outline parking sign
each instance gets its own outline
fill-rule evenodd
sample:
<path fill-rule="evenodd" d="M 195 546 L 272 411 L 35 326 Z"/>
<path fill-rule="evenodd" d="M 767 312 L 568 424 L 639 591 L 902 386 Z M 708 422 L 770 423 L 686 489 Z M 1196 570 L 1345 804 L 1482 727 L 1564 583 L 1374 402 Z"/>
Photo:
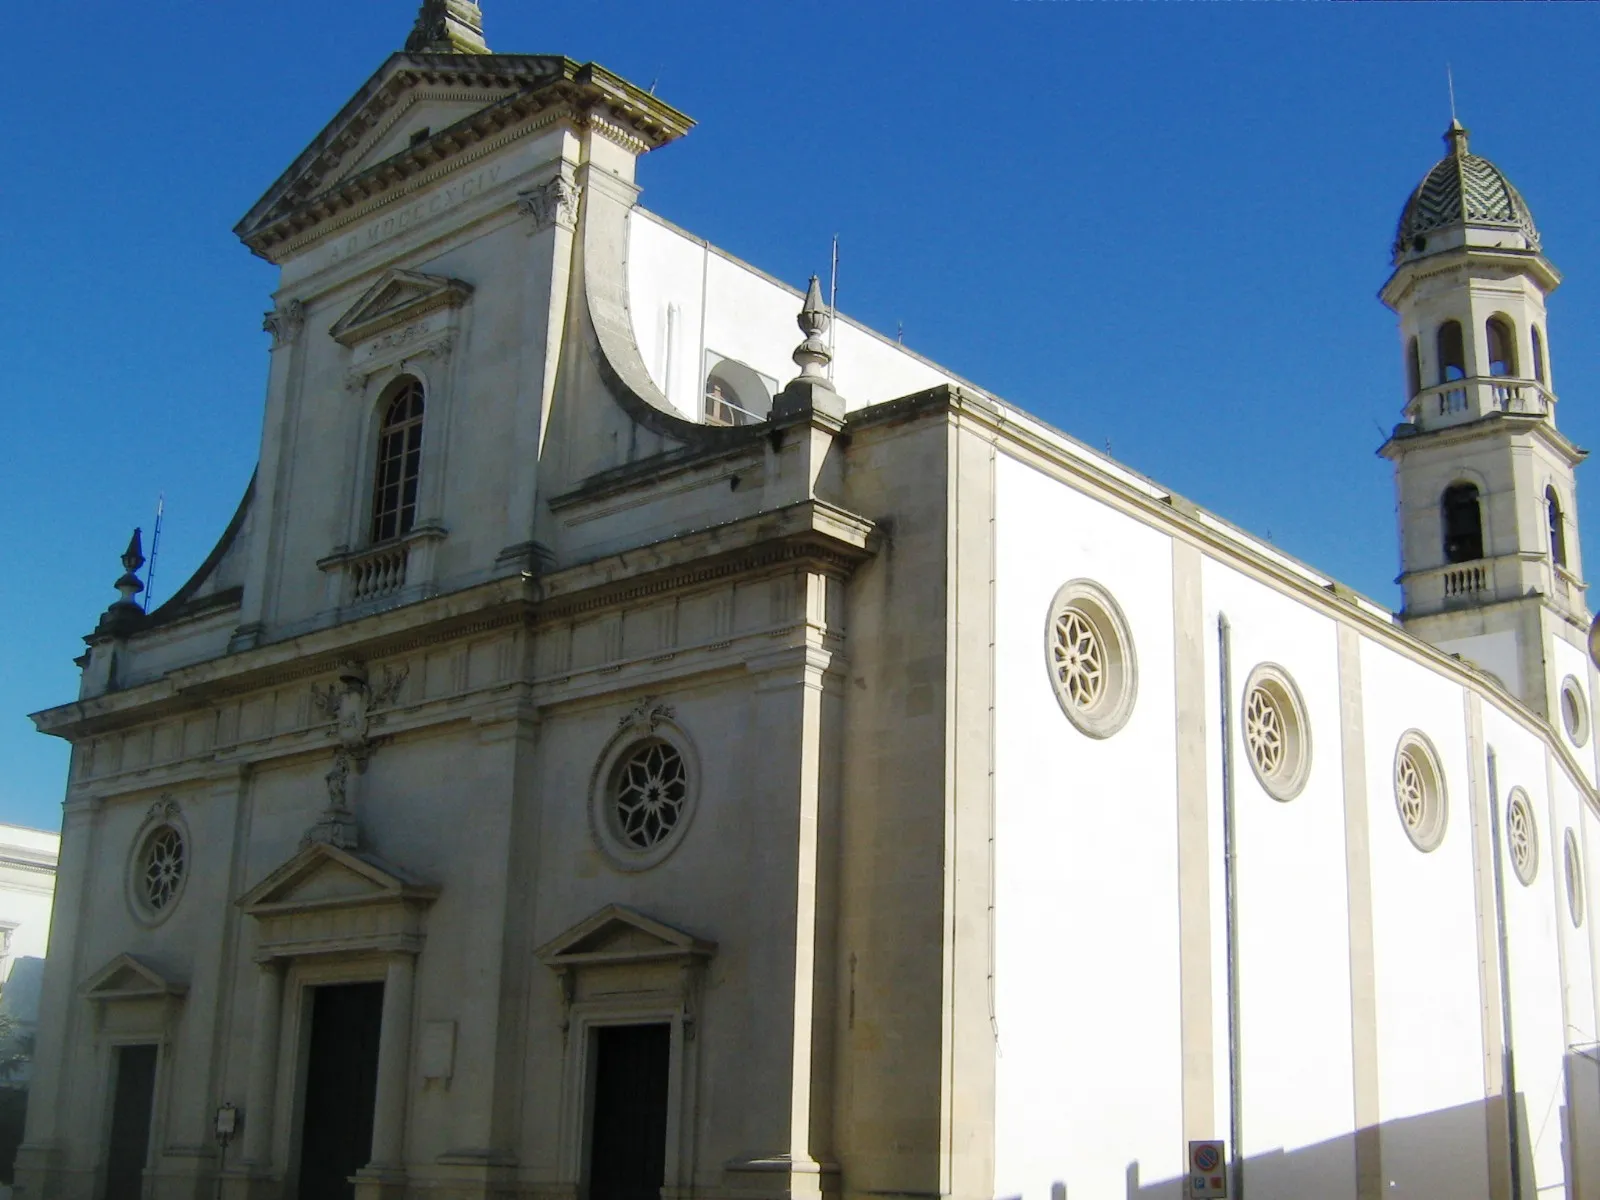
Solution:
<path fill-rule="evenodd" d="M 1193 1200 L 1208 1200 L 1227 1197 L 1227 1173 L 1225 1163 L 1224 1143 L 1219 1140 L 1189 1141 L 1187 1195 Z"/>

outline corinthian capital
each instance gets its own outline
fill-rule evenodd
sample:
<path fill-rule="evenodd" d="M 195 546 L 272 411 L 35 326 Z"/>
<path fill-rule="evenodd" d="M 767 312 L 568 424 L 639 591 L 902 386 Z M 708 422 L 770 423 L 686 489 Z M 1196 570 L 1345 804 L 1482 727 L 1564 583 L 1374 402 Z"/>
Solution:
<path fill-rule="evenodd" d="M 301 300 L 294 299 L 264 314 L 262 329 L 272 335 L 274 350 L 293 342 L 304 324 L 304 308 Z"/>
<path fill-rule="evenodd" d="M 539 232 L 556 225 L 570 231 L 576 227 L 578 210 L 579 188 L 564 177 L 559 176 L 518 195 L 518 211 L 533 218 L 534 232 Z"/>

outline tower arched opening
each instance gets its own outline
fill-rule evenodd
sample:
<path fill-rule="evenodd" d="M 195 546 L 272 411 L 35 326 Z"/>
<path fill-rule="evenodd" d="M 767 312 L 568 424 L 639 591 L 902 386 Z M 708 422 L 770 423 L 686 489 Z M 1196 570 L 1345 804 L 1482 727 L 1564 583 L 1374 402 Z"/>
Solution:
<path fill-rule="evenodd" d="M 1564 515 L 1557 492 L 1553 486 L 1548 486 L 1545 490 L 1545 501 L 1552 559 L 1557 566 L 1564 567 L 1568 566 L 1564 526 Z"/>
<path fill-rule="evenodd" d="M 1488 319 L 1485 327 L 1488 356 L 1488 374 L 1492 376 L 1513 376 L 1517 374 L 1514 333 L 1509 320 L 1502 316 L 1496 315 Z"/>
<path fill-rule="evenodd" d="M 1475 561 L 1483 557 L 1483 536 L 1479 489 L 1471 482 L 1458 482 L 1445 489 L 1442 500 L 1444 554 L 1447 562 L 1452 564 Z"/>

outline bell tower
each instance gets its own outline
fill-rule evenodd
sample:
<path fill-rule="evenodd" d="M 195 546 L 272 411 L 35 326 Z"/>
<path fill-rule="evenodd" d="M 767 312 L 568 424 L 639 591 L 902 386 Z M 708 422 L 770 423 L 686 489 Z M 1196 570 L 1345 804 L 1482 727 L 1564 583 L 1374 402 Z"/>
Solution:
<path fill-rule="evenodd" d="M 1402 212 L 1392 250 L 1393 272 L 1379 296 L 1398 315 L 1405 395 L 1402 419 L 1379 452 L 1395 465 L 1404 626 L 1422 639 L 1484 667 L 1538 713 L 1554 715 L 1560 677 L 1550 643 L 1555 638 L 1583 648 L 1589 621 L 1576 520 L 1574 468 L 1587 455 L 1558 431 L 1545 303 L 1561 277 L 1544 255 L 1530 210 L 1495 164 L 1468 151 L 1468 131 L 1454 119 L 1444 136 L 1447 152 L 1411 194 Z"/>

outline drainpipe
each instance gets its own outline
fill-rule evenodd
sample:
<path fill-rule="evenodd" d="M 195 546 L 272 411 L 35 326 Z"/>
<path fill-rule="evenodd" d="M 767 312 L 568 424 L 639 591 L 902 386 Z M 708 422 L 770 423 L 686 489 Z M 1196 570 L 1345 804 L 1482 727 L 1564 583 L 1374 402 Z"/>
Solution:
<path fill-rule="evenodd" d="M 1228 1057 L 1230 1170 L 1232 1177 L 1231 1196 L 1236 1200 L 1245 1198 L 1242 1145 L 1242 1111 L 1240 1035 L 1240 993 L 1238 977 L 1237 866 L 1237 848 L 1234 809 L 1234 768 L 1232 704 L 1231 626 L 1225 614 L 1218 614 L 1218 633 L 1220 676 L 1220 719 L 1224 853 L 1226 972 L 1228 1007 Z"/>
<path fill-rule="evenodd" d="M 1508 943 L 1501 844 L 1496 753 L 1490 746 L 1487 750 L 1487 768 L 1494 893 L 1502 1025 L 1503 1091 L 1506 1102 L 1507 1139 L 1511 1193 L 1514 1200 L 1523 1200 L 1520 1131 L 1517 1112 L 1517 1091 L 1515 1081 Z"/>

